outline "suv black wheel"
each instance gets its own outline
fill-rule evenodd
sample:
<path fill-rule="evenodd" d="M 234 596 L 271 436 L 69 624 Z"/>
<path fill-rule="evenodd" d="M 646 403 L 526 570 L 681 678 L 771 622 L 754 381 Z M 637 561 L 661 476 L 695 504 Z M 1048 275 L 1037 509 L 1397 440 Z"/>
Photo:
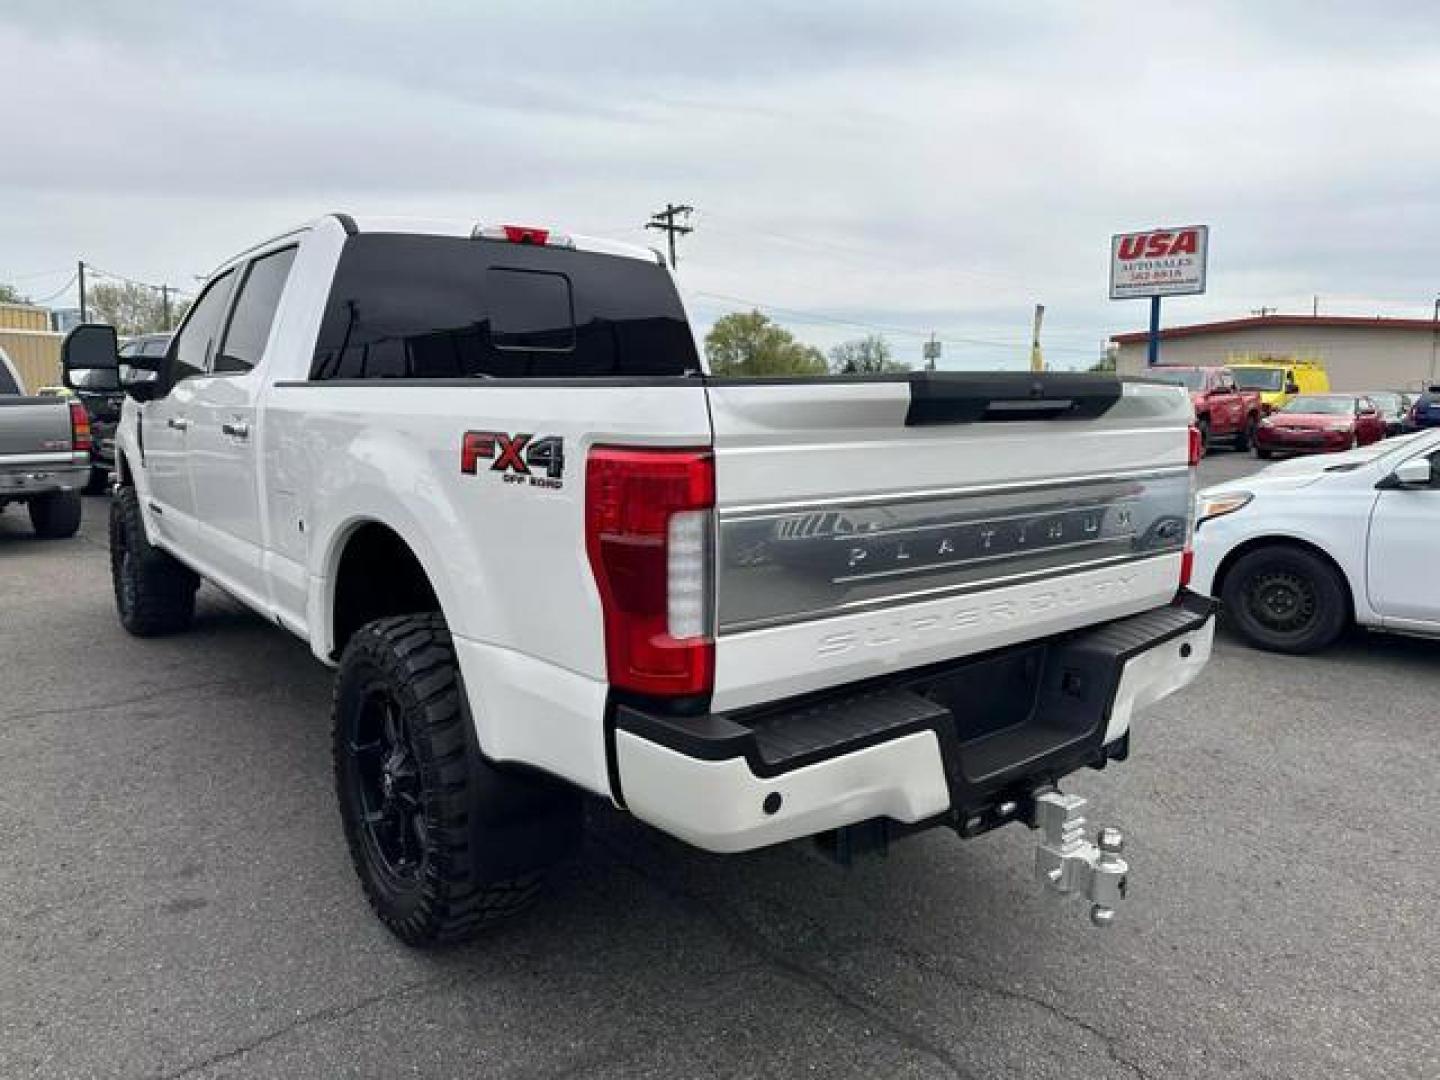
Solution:
<path fill-rule="evenodd" d="M 382 618 L 359 629 L 344 649 L 334 691 L 333 756 L 340 811 L 351 858 L 368 899 L 383 923 L 405 943 L 415 946 L 445 945 L 468 939 L 487 926 L 521 911 L 537 896 L 543 864 L 579 831 L 579 800 L 545 782 L 511 777 L 484 759 L 476 746 L 450 635 L 441 615 L 432 613 Z"/>
<path fill-rule="evenodd" d="M 111 502 L 109 523 L 112 578 L 120 622 L 127 631 L 138 636 L 153 636 L 181 631 L 192 622 L 199 579 L 196 574 L 167 553 L 151 545 L 146 537 L 137 493 L 133 485 L 120 488 Z"/>
<path fill-rule="evenodd" d="M 1200 444 L 1200 453 L 1202 457 L 1208 455 L 1210 448 L 1210 424 L 1207 418 L 1200 418 L 1197 422 L 1197 428 L 1199 432 Z"/>
<path fill-rule="evenodd" d="M 1241 557 L 1225 576 L 1222 595 L 1228 620 L 1250 643 L 1267 650 L 1297 654 L 1319 651 L 1334 642 L 1351 619 L 1348 591 L 1339 573 L 1323 558 L 1305 549 L 1289 545 L 1274 545 L 1254 550 Z"/>
<path fill-rule="evenodd" d="M 82 502 L 79 494 L 71 491 L 49 493 L 28 501 L 28 510 L 33 529 L 40 538 L 55 539 L 71 537 L 78 531 L 82 516 Z"/>

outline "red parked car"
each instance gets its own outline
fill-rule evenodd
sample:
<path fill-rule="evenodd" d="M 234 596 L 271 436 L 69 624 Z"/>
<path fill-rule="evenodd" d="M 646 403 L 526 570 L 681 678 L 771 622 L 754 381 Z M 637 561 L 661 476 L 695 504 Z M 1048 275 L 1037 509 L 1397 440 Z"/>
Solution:
<path fill-rule="evenodd" d="M 1339 394 L 1298 395 L 1262 421 L 1256 431 L 1256 452 L 1260 458 L 1270 458 L 1276 453 L 1322 452 L 1338 452 L 1377 442 L 1385 437 L 1385 420 L 1373 401 L 1368 396 Z"/>

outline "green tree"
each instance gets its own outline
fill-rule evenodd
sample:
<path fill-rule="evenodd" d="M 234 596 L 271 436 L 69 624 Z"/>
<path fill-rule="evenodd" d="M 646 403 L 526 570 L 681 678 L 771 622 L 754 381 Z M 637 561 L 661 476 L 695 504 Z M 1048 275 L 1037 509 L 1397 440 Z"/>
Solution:
<path fill-rule="evenodd" d="M 162 293 L 156 289 L 127 282 L 119 283 L 102 282 L 87 290 L 87 313 L 90 321 L 107 323 L 114 326 L 118 334 L 123 337 L 170 330 L 178 325 L 189 305 L 188 301 L 178 301 L 172 297 L 170 304 L 170 318 L 167 324 Z"/>
<path fill-rule="evenodd" d="M 1100 360 L 1090 366 L 1087 370 L 1093 373 L 1113 373 L 1116 369 L 1116 356 L 1114 352 L 1107 350 Z"/>
<path fill-rule="evenodd" d="M 818 349 L 798 342 L 790 332 L 772 322 L 765 314 L 757 311 L 730 313 L 717 321 L 705 337 L 705 350 L 713 374 L 720 376 L 823 375 L 827 370 L 824 356 Z"/>
<path fill-rule="evenodd" d="M 839 375 L 872 374 L 884 374 L 910 371 L 910 365 L 893 360 L 889 343 L 880 335 L 869 336 L 844 342 L 833 347 L 829 352 L 830 372 Z"/>
<path fill-rule="evenodd" d="M 24 295 L 14 286 L 6 283 L 0 282 L 0 303 L 24 304 L 29 302 L 29 298 Z"/>

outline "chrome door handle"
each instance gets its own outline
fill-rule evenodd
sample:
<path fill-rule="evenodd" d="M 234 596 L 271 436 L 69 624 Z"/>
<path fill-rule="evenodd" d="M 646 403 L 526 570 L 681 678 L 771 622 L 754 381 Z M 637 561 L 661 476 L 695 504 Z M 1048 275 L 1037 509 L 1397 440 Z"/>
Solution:
<path fill-rule="evenodd" d="M 222 432 L 227 435 L 242 439 L 248 438 L 250 429 L 248 423 L 243 421 L 235 421 L 231 422 L 223 422 L 221 426 Z"/>
<path fill-rule="evenodd" d="M 188 429 L 192 423 L 187 419 L 179 417 L 171 417 L 167 419 L 167 426 L 172 429 L 183 431 Z"/>

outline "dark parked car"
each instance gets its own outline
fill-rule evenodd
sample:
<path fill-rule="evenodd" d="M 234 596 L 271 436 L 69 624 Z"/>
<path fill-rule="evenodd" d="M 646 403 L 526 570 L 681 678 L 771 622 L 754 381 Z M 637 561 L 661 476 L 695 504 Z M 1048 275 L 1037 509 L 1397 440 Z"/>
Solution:
<path fill-rule="evenodd" d="M 120 417 L 120 410 L 124 395 L 120 388 L 99 384 L 87 386 L 83 376 L 92 374 L 103 376 L 108 372 L 80 373 L 81 379 L 73 384 L 72 388 L 89 413 L 93 435 L 92 470 L 86 492 L 97 493 L 104 489 L 114 465 L 114 433 Z M 173 334 L 167 333 L 154 333 L 131 338 L 119 348 L 118 353 L 122 365 L 131 359 L 164 357 Z"/>
<path fill-rule="evenodd" d="M 1404 424 L 1404 431 L 1411 432 L 1440 426 L 1440 385 L 1431 385 L 1427 391 L 1419 395 L 1412 406 Z"/>
<path fill-rule="evenodd" d="M 1392 391 L 1375 391 L 1367 395 L 1376 405 L 1385 424 L 1385 432 L 1387 436 L 1399 434 L 1403 431 L 1406 417 L 1411 404 L 1403 393 Z"/>

